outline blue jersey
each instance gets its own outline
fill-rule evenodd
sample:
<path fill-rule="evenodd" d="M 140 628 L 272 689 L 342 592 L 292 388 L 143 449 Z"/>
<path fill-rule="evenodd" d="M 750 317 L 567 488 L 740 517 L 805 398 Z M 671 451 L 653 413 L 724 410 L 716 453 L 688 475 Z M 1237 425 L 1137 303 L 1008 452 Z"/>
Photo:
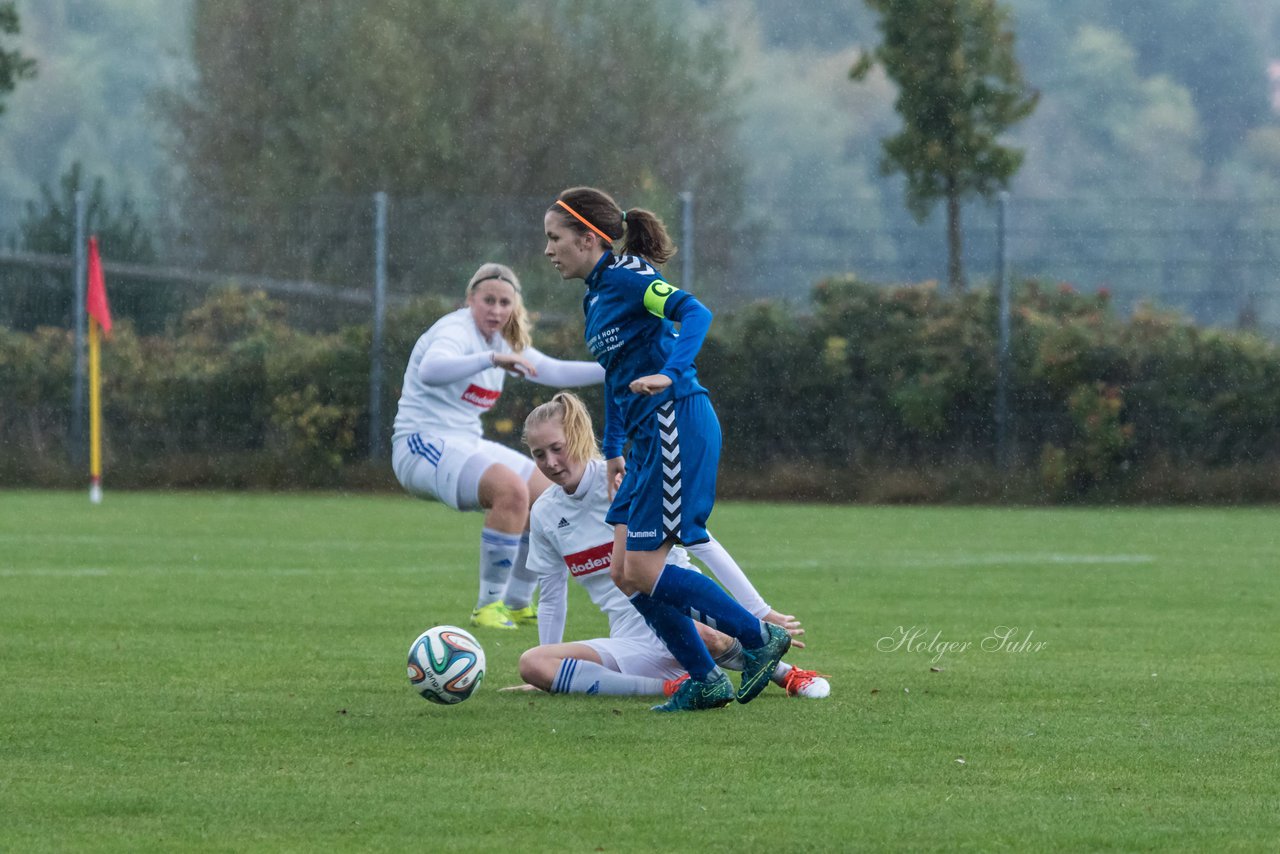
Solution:
<path fill-rule="evenodd" d="M 586 345 L 606 371 L 606 414 L 602 449 L 607 459 L 621 455 L 625 437 L 663 404 L 707 391 L 699 382 L 693 362 L 711 321 L 711 313 L 689 294 L 666 283 L 656 269 L 642 258 L 605 253 L 586 279 L 587 291 L 583 299 Z M 641 377 L 660 373 L 671 377 L 672 385 L 658 395 L 638 395 L 631 392 L 628 384 Z M 675 320 L 681 322 L 680 334 L 675 331 Z"/>

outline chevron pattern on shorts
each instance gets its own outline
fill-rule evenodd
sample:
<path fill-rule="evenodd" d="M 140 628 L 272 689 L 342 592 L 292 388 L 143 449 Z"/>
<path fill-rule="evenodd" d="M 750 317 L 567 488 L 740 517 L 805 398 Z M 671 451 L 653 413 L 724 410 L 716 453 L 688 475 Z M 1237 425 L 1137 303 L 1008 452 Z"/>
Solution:
<path fill-rule="evenodd" d="M 681 495 L 682 486 L 679 438 L 673 402 L 669 401 L 659 407 L 657 414 L 662 455 L 663 485 L 663 526 L 665 535 L 679 537 L 680 529 L 682 500 Z"/>

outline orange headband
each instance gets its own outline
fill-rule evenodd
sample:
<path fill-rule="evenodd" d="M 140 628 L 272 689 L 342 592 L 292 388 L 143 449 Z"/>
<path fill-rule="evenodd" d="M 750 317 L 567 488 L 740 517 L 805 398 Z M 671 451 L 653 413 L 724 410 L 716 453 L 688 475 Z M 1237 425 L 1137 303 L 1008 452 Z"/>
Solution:
<path fill-rule="evenodd" d="M 556 204 L 563 208 L 589 229 L 604 239 L 608 244 L 612 245 L 614 240 L 590 222 L 562 200 L 557 200 Z"/>

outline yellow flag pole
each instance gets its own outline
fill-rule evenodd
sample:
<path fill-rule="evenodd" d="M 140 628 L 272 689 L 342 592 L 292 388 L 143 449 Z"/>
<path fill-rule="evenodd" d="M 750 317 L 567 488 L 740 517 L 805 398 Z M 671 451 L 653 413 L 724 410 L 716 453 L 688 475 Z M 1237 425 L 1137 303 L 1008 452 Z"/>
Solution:
<path fill-rule="evenodd" d="M 101 479 L 101 419 L 100 378 L 100 342 L 99 323 L 91 315 L 88 320 L 89 334 L 90 433 L 90 501 L 95 504 L 100 503 L 102 498 Z"/>

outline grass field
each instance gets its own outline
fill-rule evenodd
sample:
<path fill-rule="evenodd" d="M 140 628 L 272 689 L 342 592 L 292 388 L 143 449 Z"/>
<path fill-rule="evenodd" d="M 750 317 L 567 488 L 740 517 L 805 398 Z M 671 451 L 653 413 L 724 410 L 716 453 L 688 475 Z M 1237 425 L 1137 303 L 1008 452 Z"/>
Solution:
<path fill-rule="evenodd" d="M 773 688 L 749 706 L 693 715 L 654 716 L 643 699 L 577 698 L 501 693 L 535 632 L 481 634 L 491 668 L 481 691 L 459 707 L 436 707 L 410 693 L 403 663 L 409 642 L 429 624 L 464 621 L 473 602 L 479 518 L 401 497 L 111 493 L 95 508 L 79 493 L 0 492 L 0 850 L 824 851 L 829 850 L 1274 850 L 1280 838 L 1280 619 L 1280 510 L 855 508 L 725 504 L 712 525 L 772 604 L 803 617 L 810 647 L 791 659 L 831 674 L 834 695 L 827 701 L 792 701 Z M 605 623 L 574 587 L 568 637 L 596 636 Z"/>

